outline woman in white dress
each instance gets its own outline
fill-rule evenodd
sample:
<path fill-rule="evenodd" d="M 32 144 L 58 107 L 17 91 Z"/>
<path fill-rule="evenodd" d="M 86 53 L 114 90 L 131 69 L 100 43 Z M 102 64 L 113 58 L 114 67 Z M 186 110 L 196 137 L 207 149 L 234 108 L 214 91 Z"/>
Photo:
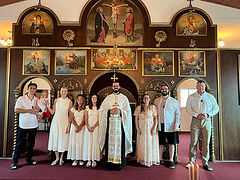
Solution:
<path fill-rule="evenodd" d="M 50 164 L 53 166 L 57 164 L 59 162 L 60 165 L 63 165 L 64 162 L 63 159 L 64 152 L 68 150 L 69 133 L 68 135 L 69 128 L 68 125 L 71 120 L 70 116 L 69 116 L 71 108 L 72 108 L 72 103 L 67 97 L 67 92 L 68 94 L 67 88 L 63 87 L 62 87 L 60 91 L 61 97 L 54 100 L 53 110 L 52 108 L 51 110 L 48 104 L 48 108 L 51 114 L 54 115 L 51 125 L 48 146 L 48 150 L 50 151 L 54 151 L 56 156 L 56 159 Z M 60 161 L 59 159 L 59 153 L 61 153 Z"/>
<path fill-rule="evenodd" d="M 158 133 L 156 132 L 157 120 L 157 113 L 155 105 L 151 105 L 151 101 L 149 95 L 144 95 L 142 99 L 141 103 L 136 109 L 134 114 L 135 116 L 135 120 L 137 132 L 137 143 L 136 152 L 137 162 L 140 163 L 145 166 L 149 167 L 153 165 L 153 164 L 158 165 L 160 160 L 159 159 L 159 150 Z"/>
<path fill-rule="evenodd" d="M 100 155 L 99 136 L 99 110 L 98 110 L 100 107 L 99 101 L 97 95 L 92 95 L 90 100 L 89 102 L 89 106 L 87 106 L 85 113 L 85 123 L 87 128 L 85 128 L 84 141 L 84 148 L 83 152 L 84 154 L 83 156 L 84 160 L 88 161 L 86 165 L 86 167 L 91 167 L 89 166 L 96 167 L 97 164 L 96 161 L 100 161 Z"/>
<path fill-rule="evenodd" d="M 83 145 L 84 141 L 85 123 L 84 119 L 86 102 L 84 97 L 82 95 L 78 95 L 74 106 L 71 111 L 72 123 L 68 125 L 71 126 L 70 131 L 69 144 L 67 158 L 73 160 L 72 166 L 76 166 L 78 163 L 79 160 L 79 165 L 83 165 L 84 164 L 83 159 Z"/>

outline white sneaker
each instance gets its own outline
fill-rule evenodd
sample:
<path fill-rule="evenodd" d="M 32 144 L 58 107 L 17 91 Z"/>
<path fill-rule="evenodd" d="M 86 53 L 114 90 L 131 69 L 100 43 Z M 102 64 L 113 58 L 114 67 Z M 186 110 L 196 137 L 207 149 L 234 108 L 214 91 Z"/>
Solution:
<path fill-rule="evenodd" d="M 79 161 L 79 165 L 81 166 L 85 164 L 84 163 L 83 161 Z"/>
<path fill-rule="evenodd" d="M 74 160 L 72 164 L 72 166 L 77 166 L 78 162 L 77 160 Z"/>
<path fill-rule="evenodd" d="M 86 165 L 86 167 L 90 167 L 91 165 L 91 161 L 88 161 Z"/>
<path fill-rule="evenodd" d="M 92 167 L 95 168 L 97 165 L 96 161 L 93 161 L 92 163 Z"/>
<path fill-rule="evenodd" d="M 51 164 L 51 166 L 56 166 L 54 165 L 58 164 L 58 160 L 54 160 Z"/>

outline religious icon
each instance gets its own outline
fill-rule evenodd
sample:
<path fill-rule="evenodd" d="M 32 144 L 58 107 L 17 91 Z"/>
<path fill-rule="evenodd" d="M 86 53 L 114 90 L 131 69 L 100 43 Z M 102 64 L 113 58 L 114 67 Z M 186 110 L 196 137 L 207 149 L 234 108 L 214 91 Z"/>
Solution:
<path fill-rule="evenodd" d="M 24 19 L 22 25 L 22 33 L 27 34 L 25 33 L 34 34 L 52 34 L 53 32 L 53 22 L 50 16 L 46 13 L 42 11 L 35 11 L 33 12 L 28 14 Z"/>
<path fill-rule="evenodd" d="M 55 74 L 58 75 L 86 75 L 87 73 L 86 67 L 87 55 L 86 50 L 56 50 L 55 53 Z"/>
<path fill-rule="evenodd" d="M 105 39 L 109 29 L 109 26 L 107 21 L 103 13 L 103 9 L 102 7 L 98 7 L 96 10 L 95 23 L 95 35 L 94 39 L 91 40 L 91 42 L 105 43 Z"/>
<path fill-rule="evenodd" d="M 143 64 L 142 75 L 145 76 L 174 76 L 174 60 L 173 51 L 143 51 L 142 54 L 142 66 Z"/>
<path fill-rule="evenodd" d="M 118 0 L 99 0 L 93 7 L 89 12 L 87 22 L 87 44 L 92 45 L 92 44 L 97 45 L 109 45 L 111 46 L 116 43 L 120 46 L 128 45 L 135 46 L 143 46 L 143 18 L 142 14 L 135 4 L 128 0 L 124 1 Z"/>
<path fill-rule="evenodd" d="M 41 16 L 39 15 L 37 15 L 32 23 L 30 30 L 30 33 L 46 33 L 46 31 L 43 21 L 41 20 Z"/>
<path fill-rule="evenodd" d="M 191 13 L 186 13 L 181 16 L 178 20 L 176 24 L 176 31 L 177 35 L 182 36 L 203 36 L 207 35 L 207 24 L 205 20 L 201 15 L 196 13 L 190 12 Z"/>
<path fill-rule="evenodd" d="M 50 69 L 50 51 L 48 50 L 23 50 L 23 75 L 37 75 L 35 74 L 42 75 L 49 75 Z"/>
<path fill-rule="evenodd" d="M 91 69 L 94 70 L 110 70 L 114 69 L 125 70 L 136 70 L 137 68 L 137 50 L 133 48 L 94 48 L 93 50 L 92 48 L 91 63 Z"/>
<path fill-rule="evenodd" d="M 126 36 L 126 43 L 130 43 L 128 42 L 132 43 L 134 42 L 134 38 L 133 34 L 134 30 L 134 18 L 133 9 L 131 8 L 127 8 L 127 12 L 126 17 L 123 22 L 124 24 L 124 32 Z"/>
<path fill-rule="evenodd" d="M 206 69 L 205 56 L 205 52 L 203 51 L 179 51 L 179 76 L 186 77 L 192 76 L 195 77 L 202 77 L 206 76 Z"/>
<path fill-rule="evenodd" d="M 117 24 L 119 13 L 119 8 L 121 7 L 128 6 L 128 4 L 119 4 L 119 6 L 116 2 L 116 0 L 114 0 L 109 4 L 104 3 L 101 5 L 106 6 L 112 8 L 112 14 L 111 16 L 113 24 L 113 38 L 117 38 Z"/>

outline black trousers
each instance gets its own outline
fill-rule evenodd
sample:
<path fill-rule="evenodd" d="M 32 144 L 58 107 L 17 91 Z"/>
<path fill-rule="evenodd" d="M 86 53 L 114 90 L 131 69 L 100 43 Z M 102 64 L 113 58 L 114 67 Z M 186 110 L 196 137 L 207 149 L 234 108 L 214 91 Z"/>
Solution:
<path fill-rule="evenodd" d="M 37 131 L 37 128 L 29 129 L 23 129 L 19 127 L 18 130 L 17 141 L 13 157 L 13 163 L 15 163 L 17 164 L 21 154 L 21 151 L 26 140 L 27 135 L 28 135 L 27 142 L 27 151 L 26 162 L 32 161 L 31 160 L 33 156 L 33 148 L 35 144 L 35 139 Z"/>

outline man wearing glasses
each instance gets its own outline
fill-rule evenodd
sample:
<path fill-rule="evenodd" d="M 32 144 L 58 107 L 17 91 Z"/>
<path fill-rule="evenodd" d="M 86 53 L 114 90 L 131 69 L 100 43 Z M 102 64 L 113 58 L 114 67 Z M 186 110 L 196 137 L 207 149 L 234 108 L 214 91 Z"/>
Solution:
<path fill-rule="evenodd" d="M 162 158 L 163 153 L 164 145 L 168 144 L 169 146 L 169 161 L 168 165 L 166 164 L 169 168 L 175 168 L 175 165 L 173 159 L 174 158 L 175 144 L 178 144 L 179 142 L 178 127 L 180 126 L 181 118 L 181 113 L 179 105 L 177 100 L 169 96 L 169 89 L 168 85 L 165 84 L 161 86 L 161 90 L 160 92 L 162 96 L 156 99 L 155 98 L 154 104 L 155 104 L 157 108 L 158 118 L 158 128 L 159 136 L 160 152 L 159 150 L 160 158 L 160 164 L 164 164 L 163 157 Z"/>

